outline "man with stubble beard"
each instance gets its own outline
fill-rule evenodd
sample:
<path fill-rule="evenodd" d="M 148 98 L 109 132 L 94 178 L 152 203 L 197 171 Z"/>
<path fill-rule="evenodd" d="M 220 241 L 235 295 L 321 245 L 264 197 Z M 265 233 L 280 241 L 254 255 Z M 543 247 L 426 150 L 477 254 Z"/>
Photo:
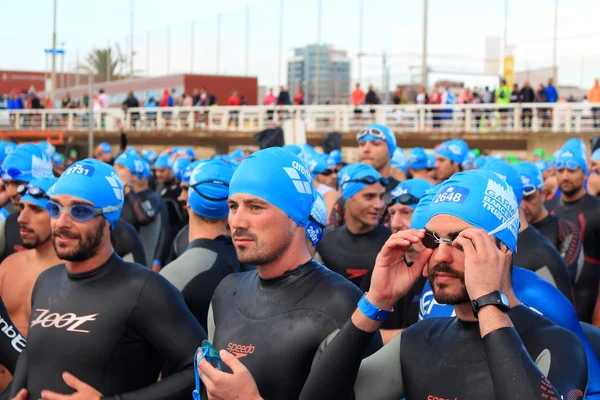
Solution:
<path fill-rule="evenodd" d="M 568 220 L 579 227 L 584 251 L 584 264 L 575 287 L 578 302 L 577 307 L 580 320 L 586 322 L 591 322 L 593 317 L 593 324 L 600 327 L 600 301 L 598 287 L 600 280 L 600 216 L 600 199 L 586 193 L 584 185 L 587 172 L 587 162 L 581 154 L 571 150 L 565 150 L 558 154 L 554 161 L 558 181 L 561 192 L 560 200 L 553 204 L 554 208 L 548 208 L 551 213 L 561 218 Z M 546 202 L 547 207 L 552 203 Z"/>

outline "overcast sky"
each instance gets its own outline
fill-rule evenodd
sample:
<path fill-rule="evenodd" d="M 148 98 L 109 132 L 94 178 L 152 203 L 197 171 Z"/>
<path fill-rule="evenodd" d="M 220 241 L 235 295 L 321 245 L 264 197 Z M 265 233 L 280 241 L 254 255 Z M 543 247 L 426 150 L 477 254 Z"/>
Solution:
<path fill-rule="evenodd" d="M 140 74 L 165 75 L 169 66 L 171 73 L 189 72 L 192 68 L 192 19 L 195 23 L 193 73 L 217 73 L 217 15 L 221 14 L 220 73 L 239 75 L 245 74 L 246 24 L 246 7 L 249 6 L 249 75 L 258 76 L 260 84 L 272 86 L 277 84 L 279 72 L 278 64 L 280 0 L 134 0 L 134 65 Z M 436 69 L 483 72 L 485 41 L 486 36 L 504 36 L 504 0 L 429 0 L 429 65 Z M 381 52 L 387 52 L 392 77 L 391 84 L 410 81 L 409 66 L 420 66 L 423 22 L 423 0 L 364 0 L 363 52 L 370 54 L 363 58 L 363 82 L 378 85 L 381 80 Z M 65 67 L 70 70 L 75 66 L 77 48 L 81 59 L 94 48 L 112 46 L 118 43 L 123 51 L 129 49 L 126 40 L 131 29 L 130 0 L 57 0 L 57 41 L 66 43 Z M 559 0 L 558 37 L 559 83 L 589 86 L 600 73 L 600 29 L 596 23 L 600 10 L 600 0 Z M 3 38 L 0 42 L 0 69 L 43 70 L 47 67 L 44 49 L 51 47 L 52 25 L 52 0 L 1 0 Z M 513 46 L 517 71 L 552 66 L 554 24 L 554 0 L 509 0 L 508 44 Z M 354 79 L 358 76 L 356 58 L 359 48 L 359 20 L 360 0 L 322 0 L 322 20 L 321 41 L 346 50 L 353 61 L 352 70 Z M 286 78 L 286 61 L 293 48 L 317 41 L 318 0 L 284 0 L 284 8 L 282 80 Z M 169 25 L 171 41 L 170 64 L 167 55 Z"/>

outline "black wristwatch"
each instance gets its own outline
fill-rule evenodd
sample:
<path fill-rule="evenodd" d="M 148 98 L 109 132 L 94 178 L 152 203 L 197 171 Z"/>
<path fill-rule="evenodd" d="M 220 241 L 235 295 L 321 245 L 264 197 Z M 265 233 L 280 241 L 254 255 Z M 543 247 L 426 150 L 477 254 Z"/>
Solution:
<path fill-rule="evenodd" d="M 508 312 L 510 309 L 510 305 L 509 301 L 507 297 L 503 292 L 499 291 L 494 291 L 475 300 L 471 302 L 473 313 L 476 318 L 478 317 L 478 313 L 481 308 L 488 305 L 493 305 L 497 307 L 504 312 Z"/>

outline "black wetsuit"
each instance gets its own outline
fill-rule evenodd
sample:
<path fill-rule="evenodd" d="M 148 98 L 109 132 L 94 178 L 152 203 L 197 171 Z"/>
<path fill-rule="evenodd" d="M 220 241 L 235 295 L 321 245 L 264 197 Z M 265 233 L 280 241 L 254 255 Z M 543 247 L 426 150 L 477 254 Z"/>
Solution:
<path fill-rule="evenodd" d="M 14 374 L 17 361 L 19 356 L 26 346 L 26 340 L 12 322 L 4 304 L 2 299 L 0 297 L 0 364 L 4 365 L 11 374 Z"/>
<path fill-rule="evenodd" d="M 336 202 L 333 207 L 328 217 L 327 226 L 327 230 L 332 230 L 345 224 L 345 200 L 341 196 Z M 390 192 L 397 187 L 400 182 L 394 178 L 390 176 L 389 178 L 389 182 L 386 188 L 383 201 L 387 203 L 390 198 Z M 388 224 L 389 216 L 386 210 L 382 216 L 380 222 Z"/>
<path fill-rule="evenodd" d="M 331 338 L 350 316 L 363 293 L 355 286 L 313 260 L 277 278 L 269 280 L 260 279 L 256 271 L 228 275 L 221 283 L 214 294 L 211 305 L 212 313 L 209 317 L 209 338 L 214 335 L 213 343 L 217 349 L 225 349 L 233 353 L 248 368 L 257 384 L 261 396 L 266 399 L 277 400 L 297 399 L 308 376 L 312 375 L 311 368 L 313 361 L 326 347 Z M 381 338 L 377 334 L 371 348 L 375 349 L 381 345 Z M 319 375 L 318 380 L 327 379 L 325 375 Z"/>
<path fill-rule="evenodd" d="M 372 334 L 361 331 L 348 321 L 313 367 L 315 374 L 306 383 L 302 399 L 349 399 L 354 391 L 356 400 L 402 399 L 499 399 L 525 399 L 529 400 L 560 399 L 583 400 L 588 378 L 584 348 L 576 335 L 524 306 L 517 306 L 508 313 L 514 326 L 493 331 L 482 339 L 478 322 L 463 322 L 457 318 L 431 318 L 409 327 L 378 352 L 361 363 L 360 354 L 366 347 Z"/>
<path fill-rule="evenodd" d="M 168 264 L 172 262 L 182 255 L 185 250 L 189 244 L 189 225 L 185 225 L 176 235 L 173 241 L 166 263 Z"/>
<path fill-rule="evenodd" d="M 156 192 L 161 196 L 167 207 L 170 233 L 168 240 L 169 244 L 173 242 L 177 234 L 188 222 L 188 215 L 183 205 L 178 199 L 182 190 L 176 180 L 173 180 L 164 184 L 158 184 Z"/>
<path fill-rule="evenodd" d="M 572 284 L 564 261 L 552 243 L 531 225 L 526 229 L 518 234 L 517 250 L 513 257 L 514 264 L 526 269 L 531 270 L 554 286 L 573 303 L 574 301 Z"/>
<path fill-rule="evenodd" d="M 120 257 L 124 257 L 130 254 L 133 259 L 133 262 L 142 265 L 147 265 L 143 246 L 138 234 L 133 226 L 123 220 L 119 220 L 111 235 L 113 239 L 113 246 L 115 251 Z"/>
<path fill-rule="evenodd" d="M 323 238 L 317 247 L 317 251 L 326 267 L 332 270 L 347 278 L 356 285 L 360 287 L 362 280 L 373 268 L 377 255 L 391 234 L 391 230 L 383 225 L 377 225 L 374 229 L 367 233 L 363 234 L 352 234 L 345 225 L 332 231 L 326 232 Z"/>
<path fill-rule="evenodd" d="M 32 291 L 32 310 L 27 346 L 18 361 L 11 393 L 12 397 L 22 388 L 28 388 L 30 399 L 39 399 L 41 391 L 45 389 L 64 394 L 70 394 L 74 391 L 63 382 L 62 371 L 68 371 L 103 394 L 105 399 L 117 400 L 136 399 L 189 399 L 194 386 L 193 358 L 195 351 L 206 337 L 206 333 L 187 308 L 179 291 L 164 278 L 144 267 L 123 261 L 114 253 L 105 264 L 90 272 L 79 274 L 68 273 L 63 263 L 41 273 Z M 177 372 L 156 382 L 164 362 L 177 366 Z"/>
<path fill-rule="evenodd" d="M 586 322 L 591 322 L 593 311 L 596 303 L 600 278 L 600 199 L 586 193 L 582 198 L 573 202 L 565 202 L 561 199 L 557 201 L 553 209 L 547 208 L 552 214 L 567 220 L 579 227 L 583 245 L 584 257 L 584 262 L 582 270 L 575 284 L 574 290 L 576 294 L 577 303 L 576 304 L 579 320 Z"/>
<path fill-rule="evenodd" d="M 236 251 L 230 237 L 220 236 L 212 240 L 208 239 L 197 239 L 191 242 L 183 254 L 173 262 L 164 267 L 160 273 L 182 292 L 185 302 L 192 313 L 205 329 L 207 328 L 207 316 L 213 294 L 220 282 L 230 273 L 241 272 L 242 268 L 237 258 Z"/>
<path fill-rule="evenodd" d="M 145 250 L 147 266 L 152 264 L 154 260 L 158 260 L 164 267 L 170 248 L 170 236 L 168 211 L 166 205 L 159 195 L 149 189 L 136 193 L 132 190 L 125 196 L 125 200 L 120 218 L 131 224 L 139 233 L 141 228 L 154 222 L 158 216 L 160 219 L 159 235 L 156 244 L 150 244 L 153 250 L 150 258 L 149 251 Z M 150 245 L 142 241 L 145 248 Z"/>
<path fill-rule="evenodd" d="M 3 259 L 14 253 L 25 250 L 22 239 L 20 235 L 20 227 L 18 222 L 19 212 L 13 212 L 6 218 L 4 226 L 5 245 L 5 249 Z"/>
<path fill-rule="evenodd" d="M 572 284 L 575 284 L 577 276 L 580 272 L 583 266 L 583 248 L 579 230 L 576 225 L 564 219 L 555 216 L 549 213 L 548 216 L 532 225 L 555 246 L 558 251 L 565 262 Z"/>

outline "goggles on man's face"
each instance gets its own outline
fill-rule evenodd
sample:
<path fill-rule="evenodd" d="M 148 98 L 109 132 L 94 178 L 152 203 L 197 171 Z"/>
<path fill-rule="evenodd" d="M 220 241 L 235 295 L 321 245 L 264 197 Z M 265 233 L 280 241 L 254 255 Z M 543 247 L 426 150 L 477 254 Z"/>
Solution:
<path fill-rule="evenodd" d="M 556 169 L 559 170 L 566 168 L 572 171 L 574 171 L 581 167 L 579 163 L 577 161 L 573 160 L 569 160 L 565 161 L 557 161 L 555 164 Z"/>
<path fill-rule="evenodd" d="M 387 206 L 390 207 L 396 204 L 399 204 L 408 206 L 418 204 L 420 200 L 418 197 L 416 197 L 409 193 L 405 193 L 398 196 L 391 197 L 387 202 Z"/>
<path fill-rule="evenodd" d="M 381 140 L 386 141 L 386 137 L 384 133 L 380 130 L 376 128 L 363 128 L 357 135 L 357 141 L 361 139 L 370 134 L 372 136 L 376 138 Z"/>
<path fill-rule="evenodd" d="M 358 179 L 352 179 L 345 181 L 342 185 L 342 186 L 348 183 L 354 182 L 357 183 L 361 183 L 369 185 L 379 183 L 384 186 L 384 187 L 388 185 L 389 181 L 389 179 L 384 177 L 382 177 L 378 179 L 372 176 L 365 176 L 365 177 Z"/>

